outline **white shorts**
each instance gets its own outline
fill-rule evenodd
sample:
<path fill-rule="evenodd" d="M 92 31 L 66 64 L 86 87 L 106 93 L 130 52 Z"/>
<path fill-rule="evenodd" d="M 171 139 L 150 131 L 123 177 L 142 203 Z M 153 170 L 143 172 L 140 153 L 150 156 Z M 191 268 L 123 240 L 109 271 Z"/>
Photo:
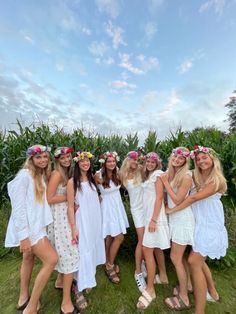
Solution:
<path fill-rule="evenodd" d="M 139 228 L 144 227 L 144 213 L 143 209 L 133 210 L 133 212 L 131 208 L 131 212 L 135 227 L 135 228 Z"/>

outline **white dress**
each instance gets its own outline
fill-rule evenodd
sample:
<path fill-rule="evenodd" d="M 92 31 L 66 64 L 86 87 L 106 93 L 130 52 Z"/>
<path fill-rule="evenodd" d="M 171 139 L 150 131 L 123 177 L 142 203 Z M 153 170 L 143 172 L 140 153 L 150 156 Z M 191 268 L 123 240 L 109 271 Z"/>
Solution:
<path fill-rule="evenodd" d="M 110 188 L 105 188 L 100 184 L 98 185 L 101 195 L 102 200 L 101 203 L 102 214 L 103 236 L 105 238 L 109 235 L 114 237 L 122 233 L 126 235 L 126 230 L 129 226 L 127 215 L 121 198 L 120 191 L 120 186 L 116 186 L 111 179 L 109 183 Z M 101 176 L 101 171 L 100 174 Z"/>
<path fill-rule="evenodd" d="M 144 247 L 165 249 L 170 248 L 170 239 L 168 223 L 167 217 L 165 213 L 164 202 L 162 204 L 159 215 L 157 219 L 157 227 L 155 232 L 149 232 L 148 227 L 151 220 L 153 214 L 156 197 L 156 191 L 155 184 L 158 176 L 160 176 L 163 172 L 160 170 L 155 170 L 149 177 L 146 181 L 142 183 L 143 193 L 143 202 L 145 222 L 145 228 L 143 242 Z"/>
<path fill-rule="evenodd" d="M 194 243 L 193 247 L 193 251 L 199 253 L 203 256 L 208 256 L 213 259 L 222 257 L 226 255 L 226 251 L 228 247 L 228 236 L 227 231 L 224 225 L 224 212 L 222 202 L 220 201 L 221 193 L 217 193 L 204 199 L 196 202 L 192 204 L 192 208 L 195 219 Z"/>
<path fill-rule="evenodd" d="M 143 192 L 141 184 L 134 184 L 133 181 L 135 180 L 131 179 L 129 180 L 127 180 L 127 186 L 126 188 L 128 192 L 130 201 L 130 208 L 135 227 L 135 228 L 139 228 L 144 227 L 144 219 L 143 200 Z"/>
<path fill-rule="evenodd" d="M 77 276 L 79 291 L 81 291 L 87 288 L 91 288 L 96 286 L 96 277 L 95 279 L 97 265 L 104 264 L 106 259 L 105 254 L 105 247 L 104 240 L 102 234 L 102 219 L 100 203 L 96 189 L 93 184 L 93 190 L 87 181 L 81 183 L 82 190 L 77 190 L 75 198 L 75 203 L 79 205 L 79 207 L 76 212 L 76 224 L 79 235 L 79 243 L 78 245 L 80 257 L 79 265 L 79 269 Z"/>
<path fill-rule="evenodd" d="M 193 239 L 195 222 L 194 217 L 191 206 L 188 206 L 182 210 L 169 214 L 169 221 L 170 235 L 171 241 L 180 245 L 192 245 L 193 243 Z M 172 208 L 176 206 L 169 194 L 167 195 L 168 201 L 168 208 Z M 187 174 L 191 175 L 191 172 L 187 172 Z M 175 193 L 178 189 L 174 189 Z"/>
<path fill-rule="evenodd" d="M 62 202 L 51 205 L 51 207 L 53 218 L 53 223 L 49 225 L 47 230 L 49 239 L 51 243 L 55 248 L 58 254 L 59 258 L 58 262 L 55 268 L 59 273 L 67 274 L 72 273 L 78 270 L 79 266 L 79 253 L 77 245 L 73 245 L 71 241 L 72 241 L 72 234 L 71 229 L 68 218 L 68 202 Z M 66 187 L 61 184 L 57 187 L 56 195 L 66 195 Z"/>
<path fill-rule="evenodd" d="M 32 177 L 28 169 L 21 169 L 18 173 L 14 179 L 7 184 L 8 192 L 11 202 L 12 210 L 7 230 L 5 242 L 5 247 L 12 247 L 20 245 L 20 241 L 29 238 L 32 246 L 45 236 L 47 236 L 46 230 L 46 226 L 50 224 L 53 220 L 50 207 L 48 204 L 46 197 L 46 186 L 44 181 L 42 178 L 45 189 L 43 197 L 42 203 L 35 202 L 34 182 Z"/>

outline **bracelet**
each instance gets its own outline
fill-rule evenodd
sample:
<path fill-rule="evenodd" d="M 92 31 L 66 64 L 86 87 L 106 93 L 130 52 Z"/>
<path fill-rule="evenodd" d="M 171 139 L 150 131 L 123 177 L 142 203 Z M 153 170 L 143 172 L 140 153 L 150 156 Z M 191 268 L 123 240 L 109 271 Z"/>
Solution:
<path fill-rule="evenodd" d="M 156 220 L 152 218 L 151 221 L 154 221 L 152 222 L 157 223 L 157 221 Z"/>

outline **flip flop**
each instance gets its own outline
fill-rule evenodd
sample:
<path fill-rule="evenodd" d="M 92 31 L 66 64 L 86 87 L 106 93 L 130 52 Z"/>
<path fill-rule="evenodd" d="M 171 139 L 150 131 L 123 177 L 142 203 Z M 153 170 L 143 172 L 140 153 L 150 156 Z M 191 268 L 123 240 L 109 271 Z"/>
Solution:
<path fill-rule="evenodd" d="M 219 303 L 221 301 L 220 297 L 216 300 L 212 297 L 208 291 L 207 292 L 206 298 L 207 302 L 215 303 Z"/>
<path fill-rule="evenodd" d="M 17 305 L 16 309 L 19 311 L 23 311 L 27 306 L 29 302 L 30 298 L 29 296 L 28 299 L 21 305 Z"/>

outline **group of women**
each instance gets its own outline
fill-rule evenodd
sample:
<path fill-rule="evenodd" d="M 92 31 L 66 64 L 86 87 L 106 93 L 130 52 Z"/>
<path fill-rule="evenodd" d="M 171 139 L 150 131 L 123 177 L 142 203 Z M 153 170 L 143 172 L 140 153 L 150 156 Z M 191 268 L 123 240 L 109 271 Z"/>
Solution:
<path fill-rule="evenodd" d="M 11 200 L 12 210 L 6 237 L 6 246 L 19 246 L 23 256 L 20 274 L 20 293 L 17 308 L 24 314 L 36 314 L 40 307 L 39 298 L 53 270 L 59 271 L 54 287 L 63 290 L 60 313 L 74 314 L 88 306 L 85 296 L 96 284 L 96 265 L 105 264 L 105 272 L 111 283 L 120 284 L 120 267 L 114 262 L 129 224 L 120 193 L 121 184 L 128 190 L 131 212 L 136 230 L 138 240 L 135 252 L 135 269 L 134 278 L 141 294 L 136 305 L 138 309 L 146 309 L 156 297 L 154 284 L 168 284 L 168 279 L 163 250 L 170 248 L 170 257 L 175 267 L 178 283 L 173 290 L 172 295 L 164 300 L 167 306 L 173 310 L 189 309 L 191 306 L 188 294 L 193 291 L 195 302 L 195 314 L 205 314 L 206 300 L 217 302 L 219 297 L 209 269 L 205 261 L 207 256 L 211 258 L 219 258 L 225 255 L 228 244 L 227 232 L 224 225 L 224 213 L 220 197 L 225 192 L 227 187 L 216 152 L 209 147 L 196 146 L 192 152 L 182 146 L 173 150 L 170 156 L 167 172 L 163 172 L 160 156 L 152 151 L 142 158 L 138 152 L 132 151 L 128 153 L 119 171 L 117 165 L 119 158 L 116 152 L 107 152 L 100 156 L 101 169 L 93 175 L 91 161 L 93 156 L 90 152 L 80 151 L 76 153 L 74 168 L 72 172 L 72 149 L 68 147 L 58 147 L 54 153 L 54 171 L 50 170 L 49 146 L 35 145 L 27 150 L 27 159 L 23 168 L 8 185 L 8 192 Z M 37 276 L 30 296 L 29 287 L 35 255 L 42 261 L 42 266 Z M 189 171 L 190 157 L 194 160 L 195 167 L 194 171 Z M 71 288 L 75 293 L 76 306 L 72 305 Z M 191 245 L 191 252 L 187 254 L 186 247 Z M 156 275 L 156 261 L 160 272 Z"/>

